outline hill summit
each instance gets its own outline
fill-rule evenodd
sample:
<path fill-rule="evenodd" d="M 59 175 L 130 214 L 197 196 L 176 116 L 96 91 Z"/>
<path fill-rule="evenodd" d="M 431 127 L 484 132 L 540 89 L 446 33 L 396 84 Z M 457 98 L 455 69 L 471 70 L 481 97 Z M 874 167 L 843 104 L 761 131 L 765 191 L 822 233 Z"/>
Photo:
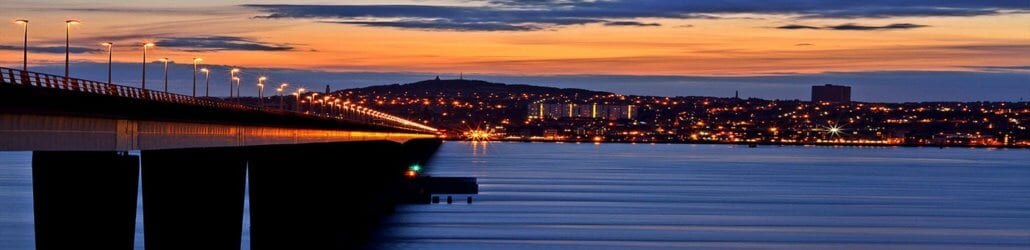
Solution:
<path fill-rule="evenodd" d="M 611 93 L 604 92 L 570 88 L 561 88 L 514 84 L 494 83 L 480 80 L 454 79 L 442 80 L 438 78 L 432 80 L 428 80 L 405 84 L 399 84 L 383 85 L 341 90 L 341 92 L 352 91 L 356 92 L 377 93 L 431 93 L 435 94 L 440 93 L 446 94 L 463 93 L 500 94 L 537 94 L 566 95 L 572 96 L 577 95 L 587 96 L 592 95 L 606 95 Z"/>

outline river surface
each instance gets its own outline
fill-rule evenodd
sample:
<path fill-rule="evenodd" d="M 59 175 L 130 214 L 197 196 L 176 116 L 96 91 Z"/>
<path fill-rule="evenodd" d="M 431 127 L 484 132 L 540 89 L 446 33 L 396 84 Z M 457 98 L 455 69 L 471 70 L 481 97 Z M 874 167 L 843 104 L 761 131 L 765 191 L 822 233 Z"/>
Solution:
<path fill-rule="evenodd" d="M 1023 149 L 909 148 L 764 146 L 633 144 L 511 143 L 446 142 L 424 172 L 436 176 L 478 177 L 481 190 L 472 204 L 465 204 L 465 196 L 456 196 L 455 204 L 403 205 L 385 224 L 374 249 L 837 249 L 1030 249 L 1030 151 Z M 33 249 L 30 152 L 0 152 L 0 249 Z M 142 230 L 138 230 L 137 249 L 142 249 Z M 245 231 L 243 247 L 248 248 Z"/>

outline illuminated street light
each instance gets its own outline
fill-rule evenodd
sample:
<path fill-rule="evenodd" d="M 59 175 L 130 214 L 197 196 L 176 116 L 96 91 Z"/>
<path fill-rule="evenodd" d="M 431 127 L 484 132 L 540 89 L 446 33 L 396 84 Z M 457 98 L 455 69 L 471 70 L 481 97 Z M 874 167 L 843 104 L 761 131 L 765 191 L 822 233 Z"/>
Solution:
<path fill-rule="evenodd" d="M 147 61 L 146 57 L 147 53 L 147 48 L 150 47 L 154 47 L 155 45 L 154 43 L 146 42 L 144 42 L 142 46 L 143 48 L 142 75 L 141 88 L 145 90 L 146 88 L 146 71 Z"/>
<path fill-rule="evenodd" d="M 161 58 L 160 61 L 164 63 L 164 92 L 168 92 L 168 64 L 170 60 L 167 58 Z"/>
<path fill-rule="evenodd" d="M 23 26 L 23 71 L 27 71 L 27 36 L 28 32 L 27 30 L 29 21 L 24 19 L 18 19 L 20 20 L 15 20 L 15 23 Z"/>
<path fill-rule="evenodd" d="M 204 60 L 201 58 L 193 58 L 193 97 L 196 97 L 196 78 L 198 66 L 199 61 L 200 62 Z"/>
<path fill-rule="evenodd" d="M 112 77 L 113 57 L 113 48 L 114 44 L 111 42 L 105 42 L 100 45 L 106 46 L 109 52 L 108 79 L 108 84 L 112 84 Z"/>
<path fill-rule="evenodd" d="M 263 93 L 264 81 L 268 78 L 264 76 L 260 76 L 258 79 L 258 85 L 257 83 L 258 89 L 258 94 L 259 102 L 263 97 Z"/>
<path fill-rule="evenodd" d="M 300 112 L 300 95 L 301 95 L 305 92 L 305 88 L 299 88 L 295 94 L 296 98 L 295 110 L 296 112 Z"/>
<path fill-rule="evenodd" d="M 229 97 L 232 98 L 234 95 L 234 89 L 233 82 L 231 81 L 237 80 L 236 74 L 240 72 L 240 69 L 238 68 L 231 68 L 230 73 L 230 82 L 229 87 L 230 93 Z"/>
<path fill-rule="evenodd" d="M 201 72 L 205 73 L 206 76 L 205 81 L 205 97 L 209 97 L 209 90 L 210 74 L 210 70 L 207 68 L 203 68 L 202 67 Z"/>
<path fill-rule="evenodd" d="M 309 111 L 314 112 L 314 102 L 316 101 L 316 97 L 320 94 L 316 92 L 312 92 L 312 93 L 309 97 L 308 95 L 309 103 Z"/>
<path fill-rule="evenodd" d="M 238 86 L 241 80 L 241 78 L 239 77 L 232 77 L 231 80 L 236 82 L 235 84 Z M 230 85 L 230 90 L 232 91 L 233 86 L 231 82 Z M 239 93 L 237 93 L 237 97 L 239 97 Z"/>
<path fill-rule="evenodd" d="M 279 97 L 279 107 L 280 111 L 284 111 L 284 101 L 283 92 L 286 88 L 289 85 L 286 83 L 281 83 L 281 85 L 277 89 L 277 93 Z"/>
<path fill-rule="evenodd" d="M 77 20 L 66 20 L 66 47 L 65 70 L 65 78 L 69 78 L 70 53 L 70 27 L 75 24 L 79 24 L 81 23 Z"/>

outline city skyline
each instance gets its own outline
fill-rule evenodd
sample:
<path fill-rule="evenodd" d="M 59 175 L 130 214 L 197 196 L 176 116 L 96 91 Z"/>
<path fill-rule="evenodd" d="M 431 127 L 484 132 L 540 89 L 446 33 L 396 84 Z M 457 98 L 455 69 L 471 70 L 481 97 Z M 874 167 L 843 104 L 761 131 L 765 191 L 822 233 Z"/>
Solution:
<path fill-rule="evenodd" d="M 580 88 L 630 94 L 686 96 L 731 96 L 736 89 L 744 96 L 771 99 L 805 99 L 804 90 L 815 83 L 854 85 L 856 101 L 1018 101 L 1029 95 L 1030 60 L 1016 55 L 1030 52 L 1030 33 L 1020 25 L 1030 19 L 1026 4 L 1015 1 L 983 1 L 975 3 L 924 1 L 901 3 L 785 3 L 787 7 L 744 1 L 725 6 L 657 1 L 635 4 L 617 1 L 352 1 L 346 7 L 311 4 L 280 5 L 267 1 L 239 3 L 188 1 L 173 5 L 167 2 L 94 4 L 81 1 L 60 1 L 42 4 L 14 0 L 8 19 L 29 19 L 30 66 L 45 71 L 63 64 L 63 20 L 74 18 L 83 22 L 71 29 L 72 75 L 104 80 L 106 68 L 98 72 L 89 65 L 106 63 L 107 53 L 99 42 L 115 42 L 114 61 L 127 67 L 138 64 L 140 51 L 131 43 L 144 40 L 156 42 L 155 58 L 168 57 L 183 64 L 192 57 L 204 57 L 204 64 L 233 65 L 267 71 L 274 81 L 310 81 L 309 87 L 333 85 L 334 89 L 409 82 L 435 75 L 465 75 L 497 82 Z M 10 67 L 21 66 L 21 26 L 12 24 L 0 26 L 0 64 Z M 137 69 L 114 72 L 129 86 L 138 78 Z M 192 78 L 187 71 L 172 74 L 173 87 L 182 85 L 182 78 Z M 219 82 L 224 76 L 212 74 L 212 82 Z M 494 14 L 527 14 L 523 18 Z M 626 8 L 619 11 L 599 11 L 614 7 Z"/>

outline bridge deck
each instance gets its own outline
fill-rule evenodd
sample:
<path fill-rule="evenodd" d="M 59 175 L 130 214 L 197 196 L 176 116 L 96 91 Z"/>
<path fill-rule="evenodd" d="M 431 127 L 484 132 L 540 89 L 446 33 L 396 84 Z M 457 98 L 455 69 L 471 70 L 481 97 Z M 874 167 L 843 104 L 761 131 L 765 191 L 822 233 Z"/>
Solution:
<path fill-rule="evenodd" d="M 0 68 L 0 139 L 0 150 L 137 150 L 203 147 L 220 147 L 374 140 L 406 141 L 415 138 L 431 138 L 436 136 L 435 130 L 429 127 L 365 108 L 349 107 L 333 114 L 310 114 L 261 108 L 214 99 L 193 97 L 96 82 L 4 68 Z"/>

